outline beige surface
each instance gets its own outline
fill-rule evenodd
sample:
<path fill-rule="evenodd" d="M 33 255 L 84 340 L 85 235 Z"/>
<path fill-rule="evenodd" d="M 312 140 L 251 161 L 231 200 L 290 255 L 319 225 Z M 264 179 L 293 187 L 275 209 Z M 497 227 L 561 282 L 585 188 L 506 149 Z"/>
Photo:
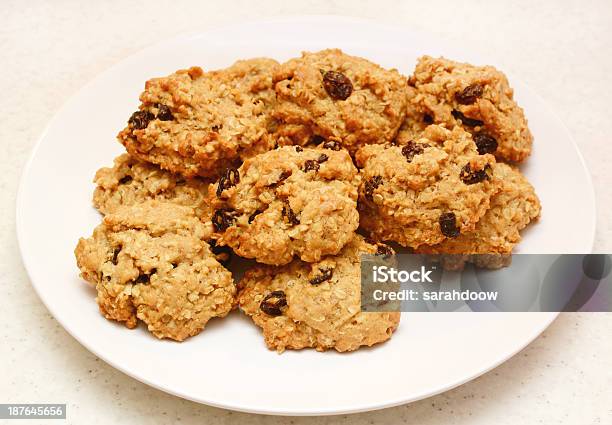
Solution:
<path fill-rule="evenodd" d="M 612 252 L 612 192 L 610 188 L 612 151 L 609 103 L 612 93 L 611 29 L 612 5 L 608 0 L 591 1 L 588 6 L 579 1 L 538 2 L 520 0 L 510 10 L 508 2 L 454 1 L 304 1 L 298 2 L 246 1 L 176 2 L 173 10 L 160 0 L 133 2 L 34 1 L 24 2 L 4 0 L 0 6 L 1 91 L 0 160 L 0 297 L 0 402 L 68 402 L 68 423 L 108 424 L 225 423 L 275 424 L 288 423 L 289 419 L 247 415 L 198 405 L 154 390 L 116 371 L 85 350 L 54 321 L 31 288 L 18 254 L 14 226 L 14 203 L 20 172 L 30 151 L 48 121 L 69 96 L 104 69 L 144 46 L 180 33 L 197 31 L 236 20 L 276 14 L 329 13 L 357 15 L 424 30 L 478 49 L 500 68 L 509 71 L 533 87 L 565 122 L 584 154 L 593 176 L 598 204 L 597 251 Z M 455 390 L 410 405 L 370 413 L 329 418 L 291 418 L 294 424 L 360 424 L 383 423 L 446 424 L 612 424 L 612 314 L 567 314 L 560 317 L 536 342 L 499 368 Z"/>

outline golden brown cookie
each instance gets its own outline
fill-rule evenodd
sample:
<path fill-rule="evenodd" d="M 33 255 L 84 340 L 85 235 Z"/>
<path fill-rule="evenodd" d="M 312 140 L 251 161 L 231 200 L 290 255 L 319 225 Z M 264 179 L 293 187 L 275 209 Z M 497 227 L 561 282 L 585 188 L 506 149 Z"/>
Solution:
<path fill-rule="evenodd" d="M 163 78 L 155 78 L 147 81 L 144 92 L 140 95 L 141 107 L 129 119 L 127 127 L 119 133 L 118 138 L 132 156 L 158 165 L 162 168 L 189 177 L 214 177 L 227 167 L 250 156 L 269 150 L 275 144 L 269 134 L 271 111 L 275 103 L 275 95 L 272 85 L 272 75 L 278 64 L 272 59 L 259 58 L 235 62 L 230 68 L 205 73 L 198 67 L 182 70 Z"/>
<path fill-rule="evenodd" d="M 470 134 L 457 127 L 450 131 L 440 126 L 432 125 L 423 132 L 420 137 L 403 146 L 387 145 L 368 145 L 358 151 L 356 158 L 362 179 L 359 196 L 360 206 L 360 224 L 374 239 L 384 241 L 395 241 L 406 247 L 417 248 L 422 245 L 433 245 L 473 230 L 476 224 L 489 208 L 490 199 L 501 187 L 494 168 L 495 158 L 489 154 L 480 155 Z"/>
<path fill-rule="evenodd" d="M 114 167 L 105 167 L 98 170 L 93 181 L 97 186 L 94 192 L 93 201 L 94 206 L 103 214 L 111 213 L 123 206 L 137 205 L 152 199 L 171 202 L 194 208 L 197 215 L 202 216 L 210 215 L 206 199 L 209 184 L 198 178 L 188 179 L 161 169 L 157 166 L 136 159 L 127 154 L 122 154 L 114 160 Z"/>
<path fill-rule="evenodd" d="M 316 263 L 305 263 L 297 259 L 284 267 L 256 266 L 246 272 L 240 283 L 239 306 L 244 313 L 251 317 L 255 324 L 262 328 L 265 341 L 269 348 L 281 352 L 288 349 L 314 348 L 320 352 L 332 348 L 340 352 L 355 350 L 362 346 L 370 346 L 388 340 L 399 324 L 400 312 L 361 312 L 360 254 L 376 254 L 382 247 L 366 242 L 360 235 L 356 235 L 337 256 L 329 256 Z M 389 252 L 389 248 L 383 246 L 383 252 Z"/>
<path fill-rule="evenodd" d="M 280 143 L 290 143 L 304 145 L 312 138 L 319 142 L 321 139 L 338 141 L 353 154 L 362 144 L 381 143 L 392 140 L 404 118 L 405 114 L 407 87 L 406 79 L 395 70 L 387 70 L 365 59 L 348 55 L 337 49 L 330 49 L 312 53 L 303 53 L 301 57 L 286 62 L 279 69 L 274 78 L 277 97 L 277 106 L 274 114 L 279 123 L 277 131 Z"/>
<path fill-rule="evenodd" d="M 532 221 L 539 217 L 541 210 L 540 202 L 532 186 L 518 169 L 503 163 L 494 164 L 495 173 L 501 181 L 501 189 L 491 200 L 491 207 L 480 220 L 472 232 L 464 233 L 453 239 L 446 239 L 442 243 L 432 246 L 422 245 L 416 251 L 420 253 L 437 254 L 510 254 L 515 246 L 520 240 L 520 231 Z"/>
<path fill-rule="evenodd" d="M 236 254 L 268 264 L 279 265 L 289 263 L 295 255 L 306 261 L 318 261 L 323 255 L 337 254 L 349 240 L 358 226 L 359 216 L 357 210 L 357 189 L 359 182 L 358 173 L 347 151 L 330 149 L 322 147 L 310 148 L 287 146 L 248 159 L 238 168 L 229 168 L 216 184 L 209 187 L 210 204 L 213 211 L 212 222 L 216 232 L 217 244 L 230 246 Z"/>
<path fill-rule="evenodd" d="M 75 250 L 76 259 L 83 278 L 95 286 L 98 294 L 97 300 L 101 313 L 108 319 L 124 322 L 128 328 L 135 328 L 138 318 L 146 323 L 150 332 L 159 338 L 169 338 L 180 341 L 199 333 L 210 319 L 227 315 L 235 302 L 236 289 L 230 272 L 220 265 L 211 252 L 206 241 L 210 236 L 210 230 L 195 216 L 192 208 L 160 201 L 147 201 L 139 205 L 120 207 L 105 216 L 102 224 L 95 229 L 92 238 L 80 240 Z"/>
<path fill-rule="evenodd" d="M 419 59 L 413 75 L 409 78 L 407 117 L 399 137 L 403 139 L 409 139 L 425 126 L 432 123 L 442 124 L 449 128 L 459 124 L 472 134 L 480 153 L 491 153 L 505 161 L 521 162 L 530 154 L 533 139 L 523 111 L 513 99 L 513 91 L 503 73 L 490 66 L 476 66 L 444 59 L 424 56 Z"/>

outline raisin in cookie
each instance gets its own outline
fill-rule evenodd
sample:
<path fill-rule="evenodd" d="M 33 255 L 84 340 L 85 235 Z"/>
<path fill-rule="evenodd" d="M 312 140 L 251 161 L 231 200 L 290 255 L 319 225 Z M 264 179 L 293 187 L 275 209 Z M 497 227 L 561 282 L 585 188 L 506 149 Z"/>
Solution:
<path fill-rule="evenodd" d="M 311 148 L 287 146 L 257 156 L 245 161 L 239 169 L 229 168 L 216 184 L 209 187 L 210 204 L 213 210 L 212 221 L 216 234 L 218 245 L 228 245 L 240 256 L 255 259 L 260 262 L 275 265 L 287 264 L 296 255 L 305 261 L 317 261 L 325 255 L 338 253 L 350 239 L 358 224 L 357 199 L 358 173 L 347 151 L 328 149 L 323 147 Z"/>
<path fill-rule="evenodd" d="M 103 214 L 111 213 L 122 206 L 137 205 L 152 199 L 167 201 L 194 208 L 198 216 L 210 215 L 206 199 L 209 184 L 198 178 L 188 179 L 161 169 L 157 166 L 136 159 L 127 154 L 122 154 L 114 160 L 114 167 L 104 167 L 97 171 L 94 180 L 97 186 L 94 192 L 93 201 L 94 206 Z"/>
<path fill-rule="evenodd" d="M 425 130 L 420 137 L 403 146 L 387 145 L 369 145 L 359 150 L 355 158 L 361 170 L 362 182 L 359 193 L 361 225 L 374 239 L 395 241 L 406 247 L 416 248 L 424 244 L 433 245 L 473 230 L 477 222 L 489 208 L 490 198 L 499 190 L 500 182 L 494 171 L 495 157 L 489 154 L 480 155 L 470 134 L 457 127 L 450 131 L 440 126 L 432 125 Z"/>
<path fill-rule="evenodd" d="M 440 58 L 436 59 L 425 55 L 419 59 L 414 74 L 409 78 L 407 118 L 402 130 L 418 129 L 425 125 L 433 123 L 446 125 L 449 129 L 458 124 L 472 134 L 480 153 L 492 153 L 500 159 L 507 161 L 521 162 L 531 153 L 532 136 L 522 109 L 516 103 L 513 98 L 513 92 L 505 75 L 491 66 L 475 66 Z M 402 137 L 411 137 L 410 133 L 405 131 Z"/>
<path fill-rule="evenodd" d="M 362 58 L 347 55 L 335 48 L 314 53 L 303 53 L 301 58 L 293 59 L 281 65 L 274 78 L 277 97 L 277 106 L 274 114 L 279 123 L 277 133 L 280 143 L 306 144 L 311 136 L 316 136 L 338 141 L 353 154 L 362 145 L 373 143 L 381 143 L 392 140 L 404 118 L 407 92 L 406 79 L 395 70 L 388 70 Z"/>
<path fill-rule="evenodd" d="M 495 174 L 501 179 L 501 190 L 491 200 L 491 207 L 476 225 L 474 231 L 462 234 L 455 238 L 446 240 L 436 246 L 421 246 L 416 252 L 432 254 L 510 254 L 515 245 L 521 240 L 520 231 L 540 216 L 541 206 L 533 187 L 521 173 L 518 169 L 503 163 L 494 164 Z"/>
<path fill-rule="evenodd" d="M 141 107 L 131 117 L 126 128 L 119 133 L 118 138 L 132 156 L 158 165 L 167 170 L 189 177 L 197 176 L 214 177 L 231 164 L 258 153 L 269 150 L 274 144 L 268 132 L 275 99 L 271 76 L 279 63 L 271 59 L 259 58 L 237 62 L 229 68 L 205 73 L 197 67 L 179 71 L 167 77 L 150 79 L 146 84 L 144 92 L 140 95 Z"/>
<path fill-rule="evenodd" d="M 239 284 L 239 305 L 242 311 L 252 318 L 255 324 L 262 328 L 265 341 L 268 347 L 279 352 L 290 349 L 315 348 L 318 352 L 333 348 L 340 352 L 355 350 L 362 346 L 370 346 L 388 340 L 399 324 L 400 312 L 361 312 L 360 305 L 361 300 L 360 255 L 380 253 L 381 247 L 367 242 L 359 235 L 355 236 L 338 255 L 326 257 L 317 263 L 308 263 L 296 260 L 283 267 L 256 266 L 246 272 Z M 389 252 L 389 248 L 382 246 L 384 253 Z"/>
<path fill-rule="evenodd" d="M 75 250 L 76 259 L 83 278 L 96 286 L 97 300 L 101 312 L 108 319 L 124 322 L 128 328 L 135 328 L 138 318 L 146 323 L 150 332 L 159 338 L 168 338 L 180 341 L 197 334 L 204 328 L 210 318 L 226 316 L 234 305 L 236 292 L 231 273 L 219 264 L 211 252 L 206 241 L 210 236 L 209 229 L 195 216 L 192 208 L 158 201 L 148 201 L 138 205 L 120 207 L 104 217 L 102 224 L 95 229 L 92 238 L 80 240 Z"/>

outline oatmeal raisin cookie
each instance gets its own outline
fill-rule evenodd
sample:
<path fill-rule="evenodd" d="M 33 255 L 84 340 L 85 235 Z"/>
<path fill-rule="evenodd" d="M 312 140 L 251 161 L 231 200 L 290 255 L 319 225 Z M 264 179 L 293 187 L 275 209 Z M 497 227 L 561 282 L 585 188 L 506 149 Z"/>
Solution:
<path fill-rule="evenodd" d="M 161 169 L 157 166 L 136 159 L 127 154 L 122 154 L 114 160 L 114 167 L 103 167 L 97 171 L 94 180 L 97 186 L 94 192 L 93 201 L 94 206 L 103 214 L 111 213 L 122 206 L 137 205 L 152 199 L 171 202 L 181 205 L 192 207 L 196 210 L 196 214 L 202 217 L 210 215 L 206 200 L 209 184 L 203 180 L 196 178 L 188 179 Z"/>
<path fill-rule="evenodd" d="M 457 127 L 450 131 L 440 126 L 432 125 L 423 132 L 420 137 L 403 146 L 387 145 L 368 145 L 358 151 L 356 158 L 362 178 L 359 197 L 361 225 L 374 240 L 395 241 L 406 247 L 417 248 L 422 245 L 433 245 L 473 230 L 477 222 L 488 210 L 491 198 L 500 188 L 500 182 L 495 171 L 495 158 L 489 154 L 480 155 L 470 134 Z"/>
<path fill-rule="evenodd" d="M 433 123 L 442 124 L 449 128 L 459 124 L 472 134 L 480 153 L 492 153 L 501 160 L 516 162 L 522 161 L 530 154 L 533 138 L 523 111 L 513 99 L 513 91 L 503 73 L 490 66 L 476 66 L 446 59 L 423 56 L 419 60 L 413 75 L 409 78 L 407 117 L 399 136 L 402 139 L 409 139 L 426 125 Z"/>
<path fill-rule="evenodd" d="M 229 168 L 215 185 L 210 185 L 209 192 L 213 226 L 216 232 L 217 244 L 230 246 L 236 254 L 268 264 L 281 265 L 290 262 L 296 255 L 306 262 L 320 261 L 321 256 L 338 253 L 350 239 L 358 224 L 357 199 L 358 173 L 347 151 L 328 149 L 322 146 L 314 148 L 302 148 L 298 146 L 288 146 L 279 148 L 246 160 L 239 168 Z"/>
<path fill-rule="evenodd" d="M 155 200 L 138 205 L 120 207 L 105 216 L 102 224 L 95 229 L 92 237 L 80 240 L 75 250 L 78 265 L 84 279 L 94 285 L 97 291 L 97 300 L 101 313 L 108 319 L 124 322 L 128 328 L 135 328 L 139 319 L 146 323 L 150 332 L 159 338 L 168 338 L 181 341 L 202 331 L 210 318 L 226 316 L 234 305 L 236 292 L 231 273 L 218 263 L 206 242 L 210 236 L 209 229 L 195 216 L 192 208 Z"/>
<path fill-rule="evenodd" d="M 269 150 L 274 144 L 269 132 L 271 124 L 271 113 L 276 98 L 272 83 L 272 75 L 279 63 L 271 59 L 259 58 L 237 62 L 228 68 L 204 73 L 199 67 L 182 70 L 163 78 L 155 78 L 147 81 L 144 92 L 140 95 L 141 107 L 129 119 L 127 127 L 119 133 L 118 138 L 132 156 L 158 165 L 164 169 L 190 177 L 215 177 L 228 166 L 255 154 Z"/>
<path fill-rule="evenodd" d="M 387 70 L 365 59 L 348 55 L 337 49 L 329 49 L 314 53 L 303 53 L 301 57 L 293 59 L 281 65 L 274 77 L 277 100 L 277 105 L 274 114 L 279 123 L 277 133 L 280 143 L 288 143 L 305 145 L 312 137 L 338 141 L 353 154 L 360 146 L 373 143 L 382 143 L 392 140 L 404 118 L 407 99 L 407 79 L 395 70 Z"/>
<path fill-rule="evenodd" d="M 400 312 L 361 312 L 360 273 L 360 255 L 380 252 L 381 246 L 367 242 L 357 234 L 338 255 L 326 257 L 315 263 L 308 263 L 296 260 L 282 267 L 275 267 L 258 265 L 247 271 L 240 283 L 239 306 L 244 313 L 251 317 L 255 324 L 262 328 L 265 341 L 269 348 L 281 352 L 287 349 L 314 348 L 320 352 L 332 348 L 340 352 L 352 351 L 364 346 L 370 346 L 388 340 L 400 322 Z M 389 252 L 389 248 L 383 246 L 383 252 Z"/>

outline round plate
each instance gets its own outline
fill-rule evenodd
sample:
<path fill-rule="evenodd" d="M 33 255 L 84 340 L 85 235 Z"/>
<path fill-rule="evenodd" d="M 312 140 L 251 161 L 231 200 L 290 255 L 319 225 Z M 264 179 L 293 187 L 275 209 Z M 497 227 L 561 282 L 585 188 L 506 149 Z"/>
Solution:
<path fill-rule="evenodd" d="M 192 36 L 180 37 L 146 49 L 117 64 L 80 90 L 56 115 L 41 138 L 25 170 L 17 203 L 17 231 L 22 257 L 36 292 L 60 324 L 87 348 L 108 363 L 139 380 L 170 393 L 202 403 L 241 411 L 293 415 L 318 415 L 364 411 L 406 403 L 453 388 L 497 366 L 531 342 L 555 318 L 556 314 L 450 313 L 403 314 L 401 325 L 389 343 L 347 354 L 306 350 L 279 355 L 266 349 L 259 329 L 237 311 L 224 320 L 212 320 L 203 333 L 181 344 L 157 340 L 141 328 L 133 331 L 104 319 L 97 311 L 94 291 L 79 278 L 73 252 L 79 236 L 89 236 L 101 218 L 91 206 L 93 173 L 123 151 L 115 136 L 138 105 L 138 97 L 146 80 L 197 64 L 207 69 L 222 68 L 243 57 L 270 56 L 280 61 L 299 55 L 300 51 L 337 47 L 410 75 L 418 55 L 441 55 L 482 65 L 488 61 L 435 42 L 431 36 L 360 20 L 334 17 L 301 17 L 235 25 Z M 524 107 L 535 138 L 534 153 L 523 168 L 541 198 L 544 212 L 541 221 L 527 230 L 518 252 L 547 253 L 590 253 L 594 239 L 595 211 L 591 181 L 581 156 L 561 122 L 547 109 L 538 96 L 514 78 L 510 78 L 519 104 Z"/>

